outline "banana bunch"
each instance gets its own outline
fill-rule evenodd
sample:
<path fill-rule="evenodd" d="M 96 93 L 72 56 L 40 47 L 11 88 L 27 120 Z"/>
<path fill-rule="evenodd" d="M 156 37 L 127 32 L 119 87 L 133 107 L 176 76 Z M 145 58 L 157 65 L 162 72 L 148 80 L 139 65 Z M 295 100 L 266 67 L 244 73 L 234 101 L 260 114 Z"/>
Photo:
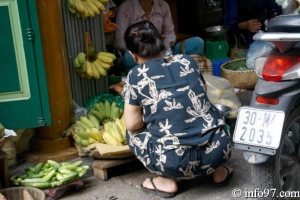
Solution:
<path fill-rule="evenodd" d="M 126 139 L 126 130 L 123 118 L 119 119 L 120 118 L 116 118 L 115 121 L 109 121 L 104 124 L 103 139 L 106 144 L 117 146 L 121 146 L 127 144 Z"/>
<path fill-rule="evenodd" d="M 93 114 L 89 113 L 88 114 L 87 116 L 80 116 L 80 119 L 75 121 L 75 123 L 68 129 L 71 129 L 73 137 L 76 143 L 83 147 L 87 147 L 91 144 L 98 143 L 105 143 L 103 139 L 103 134 L 101 130 L 100 132 L 101 127 L 97 119 Z"/>
<path fill-rule="evenodd" d="M 80 18 L 80 17 L 85 19 L 89 17 L 93 17 L 100 14 L 101 12 L 106 10 L 105 4 L 109 1 L 107 0 L 68 0 L 68 7 L 71 13 Z"/>
<path fill-rule="evenodd" d="M 123 108 L 119 108 L 116 101 L 113 101 L 111 102 L 107 100 L 103 101 L 105 102 L 99 101 L 99 102 L 94 104 L 94 105 L 89 111 L 89 113 L 93 114 L 98 120 L 102 125 L 108 121 L 114 121 L 118 118 L 121 118 L 123 114 Z"/>
<path fill-rule="evenodd" d="M 107 72 L 113 65 L 113 63 L 116 58 L 116 57 L 113 53 L 105 52 L 98 52 L 97 54 L 93 48 L 89 48 L 89 52 L 90 52 L 88 55 L 82 52 L 81 52 L 75 57 L 74 62 L 74 63 L 77 73 L 79 73 L 81 77 L 90 79 L 93 78 L 99 79 L 101 77 L 106 76 Z"/>

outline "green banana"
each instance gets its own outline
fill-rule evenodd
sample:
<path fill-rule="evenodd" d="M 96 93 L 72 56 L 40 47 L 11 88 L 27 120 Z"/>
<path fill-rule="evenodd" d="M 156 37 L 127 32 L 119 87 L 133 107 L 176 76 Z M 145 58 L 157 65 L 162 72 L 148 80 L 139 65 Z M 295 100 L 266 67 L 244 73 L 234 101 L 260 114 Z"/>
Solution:
<path fill-rule="evenodd" d="M 110 105 L 110 118 L 111 120 L 115 120 L 116 116 L 116 110 L 118 109 L 116 101 L 113 101 Z"/>
<path fill-rule="evenodd" d="M 76 120 L 75 123 L 75 124 L 80 126 L 84 128 L 89 128 L 89 126 L 88 126 L 80 120 Z"/>
<path fill-rule="evenodd" d="M 90 120 L 89 121 L 88 117 L 84 116 L 80 116 L 80 120 L 86 125 L 90 128 L 93 128 L 94 127 L 94 123 Z"/>
<path fill-rule="evenodd" d="M 99 129 L 100 127 L 99 121 L 98 120 L 92 113 L 88 113 L 88 118 L 91 122 L 92 120 L 92 124 L 93 123 L 95 128 Z"/>
<path fill-rule="evenodd" d="M 82 65 L 83 64 L 85 60 L 85 55 L 86 57 L 85 53 L 81 52 L 77 55 L 79 64 Z"/>
<path fill-rule="evenodd" d="M 101 110 L 102 113 L 104 118 L 107 118 L 107 111 L 105 106 L 103 102 L 101 101 L 99 101 L 97 105 L 98 109 Z"/>
<path fill-rule="evenodd" d="M 89 112 L 95 116 L 98 120 L 100 122 L 102 122 L 103 118 L 104 118 L 102 113 L 98 112 L 94 106 Z"/>
<path fill-rule="evenodd" d="M 106 118 L 110 119 L 111 107 L 111 103 L 107 100 L 106 99 L 104 103 L 105 111 Z"/>

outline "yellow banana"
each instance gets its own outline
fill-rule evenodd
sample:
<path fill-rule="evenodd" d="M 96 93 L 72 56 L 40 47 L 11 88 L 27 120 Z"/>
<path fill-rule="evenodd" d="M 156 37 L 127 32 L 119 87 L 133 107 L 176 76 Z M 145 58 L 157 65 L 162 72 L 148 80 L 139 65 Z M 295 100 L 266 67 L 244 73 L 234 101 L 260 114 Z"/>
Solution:
<path fill-rule="evenodd" d="M 101 9 L 103 5 L 102 4 L 102 3 L 97 0 L 91 0 L 95 6 L 99 9 L 99 13 L 100 11 L 100 7 Z"/>
<path fill-rule="evenodd" d="M 122 143 L 123 142 L 125 141 L 125 136 L 124 138 L 121 130 L 114 121 L 109 122 L 111 123 L 112 132 L 111 133 L 118 141 Z"/>
<path fill-rule="evenodd" d="M 103 4 L 104 2 L 104 4 L 108 2 L 110 0 L 97 0 Z"/>
<path fill-rule="evenodd" d="M 85 19 L 89 17 L 90 14 L 87 8 L 85 7 L 84 6 L 84 11 L 81 15 L 81 17 Z"/>
<path fill-rule="evenodd" d="M 114 61 L 116 58 L 115 54 L 108 52 L 101 51 L 103 52 L 98 52 L 99 55 L 101 56 L 101 55 L 109 57 L 111 57 Z"/>
<path fill-rule="evenodd" d="M 100 72 L 99 74 L 98 70 L 94 64 L 94 62 L 90 62 L 91 67 L 93 72 L 93 77 L 97 79 L 101 78 L 100 77 Z"/>
<path fill-rule="evenodd" d="M 99 59 L 96 59 L 97 62 L 103 69 L 108 70 L 111 68 L 112 64 L 110 64 L 103 62 Z"/>
<path fill-rule="evenodd" d="M 106 8 L 101 1 L 100 4 L 101 2 L 100 6 L 102 6 L 98 9 L 101 11 L 105 11 L 106 9 Z"/>
<path fill-rule="evenodd" d="M 95 128 L 91 128 L 92 133 L 95 138 L 97 138 L 98 143 L 99 142 L 103 142 L 102 143 L 104 142 L 103 138 L 103 134 L 101 133 L 99 129 Z"/>
<path fill-rule="evenodd" d="M 102 55 L 98 53 L 97 54 L 97 59 L 98 59 L 103 62 L 110 64 L 113 64 L 114 59 L 110 57 Z"/>
<path fill-rule="evenodd" d="M 93 70 L 90 62 L 88 60 L 85 62 L 86 66 L 85 64 L 86 70 L 86 74 L 91 77 L 93 77 Z"/>
<path fill-rule="evenodd" d="M 75 6 L 77 10 L 81 13 L 85 12 L 84 11 L 84 5 L 82 1 L 80 0 L 75 0 Z"/>
<path fill-rule="evenodd" d="M 126 131 L 125 126 L 124 126 L 122 121 L 120 120 L 122 119 L 116 118 L 115 122 L 116 124 L 120 129 L 121 133 L 124 138 L 125 141 L 126 135 Z"/>
<path fill-rule="evenodd" d="M 122 144 L 122 143 L 115 139 L 109 132 L 105 131 L 103 133 L 103 140 L 104 140 L 106 144 L 117 146 L 121 146 Z"/>
<path fill-rule="evenodd" d="M 106 74 L 106 70 L 101 66 L 97 60 L 95 62 L 94 60 L 94 65 L 100 75 L 101 76 L 105 76 Z"/>
<path fill-rule="evenodd" d="M 98 141 L 90 137 L 88 141 L 90 142 L 90 144 L 98 143 Z"/>
<path fill-rule="evenodd" d="M 98 7 L 94 4 L 92 0 L 86 0 L 87 4 L 88 4 L 95 14 L 100 14 L 100 11 Z"/>
<path fill-rule="evenodd" d="M 88 1 L 82 1 L 83 4 L 85 8 L 89 14 L 88 13 L 88 17 L 94 17 L 95 15 L 94 11 L 93 10 L 89 5 L 87 2 Z"/>
<path fill-rule="evenodd" d="M 97 140 L 97 139 L 94 135 L 92 131 L 92 128 L 86 128 L 85 130 L 86 134 L 90 137 L 88 138 L 92 138 L 93 140 Z"/>

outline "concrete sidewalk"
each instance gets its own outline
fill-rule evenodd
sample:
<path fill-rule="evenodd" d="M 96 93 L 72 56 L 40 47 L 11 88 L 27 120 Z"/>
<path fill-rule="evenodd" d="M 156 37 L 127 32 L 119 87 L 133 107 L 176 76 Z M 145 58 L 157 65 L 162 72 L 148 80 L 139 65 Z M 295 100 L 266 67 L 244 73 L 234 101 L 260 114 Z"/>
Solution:
<path fill-rule="evenodd" d="M 144 193 L 141 189 L 140 185 L 146 178 L 155 176 L 145 169 L 138 160 L 137 160 L 130 163 L 113 168 L 109 172 L 110 180 L 104 181 L 93 176 L 92 171 L 90 177 L 83 179 L 84 185 L 76 191 L 69 190 L 59 199 L 66 200 L 141 200 L 164 199 L 150 194 Z M 228 186 L 220 188 L 213 184 L 209 177 L 203 178 L 198 178 L 193 180 L 178 182 L 179 190 L 175 197 L 171 200 L 215 200 L 250 199 L 245 197 L 244 192 L 253 190 L 251 184 L 250 165 L 243 159 L 241 150 L 233 149 L 231 158 L 228 164 L 229 165 L 234 168 L 234 174 Z M 242 193 L 241 197 L 237 198 L 233 197 L 232 192 L 236 189 L 240 189 Z"/>

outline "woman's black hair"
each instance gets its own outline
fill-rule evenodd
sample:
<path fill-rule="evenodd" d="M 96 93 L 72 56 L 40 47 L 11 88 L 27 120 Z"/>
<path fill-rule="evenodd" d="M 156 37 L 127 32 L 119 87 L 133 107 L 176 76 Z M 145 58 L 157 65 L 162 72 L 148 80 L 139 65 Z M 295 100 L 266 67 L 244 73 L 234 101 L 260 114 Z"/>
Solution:
<path fill-rule="evenodd" d="M 165 46 L 163 42 L 162 38 L 155 26 L 149 21 L 144 20 L 140 22 L 130 25 L 127 29 L 124 36 L 126 45 L 128 50 L 137 55 L 143 58 L 151 58 L 155 57 L 165 50 Z"/>

